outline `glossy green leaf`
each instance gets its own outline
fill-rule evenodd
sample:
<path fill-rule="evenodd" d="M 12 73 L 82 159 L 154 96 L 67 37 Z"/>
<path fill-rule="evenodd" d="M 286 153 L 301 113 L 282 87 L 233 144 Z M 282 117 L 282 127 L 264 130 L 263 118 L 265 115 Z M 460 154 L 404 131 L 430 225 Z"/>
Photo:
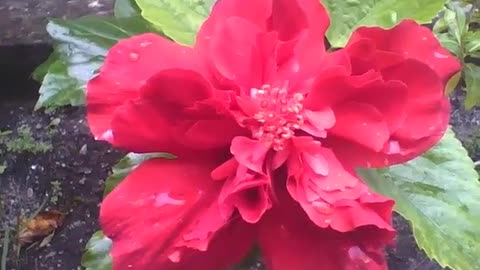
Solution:
<path fill-rule="evenodd" d="M 109 253 L 112 247 L 112 241 L 108 237 L 104 236 L 103 231 L 96 231 L 91 238 L 87 243 L 85 252 L 81 259 L 81 265 L 87 269 L 85 270 L 112 270 L 112 259 Z"/>
<path fill-rule="evenodd" d="M 64 60 L 60 59 L 51 64 L 46 75 L 45 76 L 39 91 L 40 96 L 36 104 L 35 109 L 43 107 L 53 108 L 66 105 L 78 106 L 84 104 L 85 99 L 84 90 L 84 85 L 89 77 L 85 79 L 74 79 L 69 73 L 69 68 L 79 70 L 87 75 L 93 74 L 93 71 L 100 66 L 102 62 L 101 59 L 93 60 L 96 58 L 92 58 L 82 55 L 78 62 L 74 63 L 68 63 Z"/>
<path fill-rule="evenodd" d="M 193 44 L 197 32 L 200 26 L 208 15 L 215 1 L 216 0 L 136 0 L 136 2 L 142 11 L 142 16 L 153 24 L 159 27 L 167 36 L 180 43 L 189 45 Z"/>
<path fill-rule="evenodd" d="M 476 65 L 471 63 L 467 63 L 464 68 L 464 78 L 466 86 L 466 92 L 467 92 L 465 100 L 465 108 L 470 109 L 480 103 L 480 67 Z"/>
<path fill-rule="evenodd" d="M 40 91 L 40 96 L 35 108 L 38 109 L 44 107 L 56 107 L 66 105 L 73 105 L 75 106 L 84 104 L 84 92 L 86 83 L 93 77 L 96 71 L 101 65 L 108 50 L 112 46 L 121 39 L 127 38 L 133 35 L 148 32 L 155 31 L 151 25 L 140 17 L 121 18 L 84 17 L 76 20 L 69 21 L 54 19 L 47 26 L 47 31 L 57 43 L 55 51 L 56 56 L 51 57 L 36 73 L 36 77 L 44 77 Z M 48 71 L 45 75 L 45 67 L 48 67 Z"/>
<path fill-rule="evenodd" d="M 453 35 L 458 43 L 461 44 L 463 40 L 463 35 L 468 29 L 466 22 L 466 16 L 465 12 L 462 8 L 457 5 L 449 5 L 449 8 L 445 10 L 444 16 L 443 16 L 445 21 L 448 26 L 448 30 L 451 35 Z"/>
<path fill-rule="evenodd" d="M 447 32 L 445 33 L 440 33 L 436 34 L 437 39 L 438 39 L 444 48 L 445 48 L 455 55 L 461 57 L 463 52 L 461 47 L 460 46 L 460 45 L 454 36 Z"/>
<path fill-rule="evenodd" d="M 467 54 L 471 54 L 476 52 L 480 52 L 480 31 L 476 31 L 474 32 L 470 31 L 466 33 L 465 34 L 464 38 L 465 46 L 465 50 Z"/>
<path fill-rule="evenodd" d="M 380 193 L 392 198 L 396 201 L 396 211 L 411 222 L 415 238 L 420 248 L 424 250 L 428 256 L 436 260 L 443 266 L 458 270 L 467 270 L 480 269 L 480 183 L 472 161 L 460 141 L 456 139 L 453 132 L 449 130 L 439 144 L 424 155 L 404 164 L 378 170 L 359 170 L 359 174 L 373 189 Z"/>
<path fill-rule="evenodd" d="M 55 50 L 54 52 L 50 54 L 46 61 L 36 68 L 32 74 L 32 78 L 38 82 L 42 82 L 45 76 L 46 76 L 51 65 L 56 62 L 59 58 L 59 56 L 57 52 Z"/>
<path fill-rule="evenodd" d="M 114 13 L 115 17 L 119 18 L 132 17 L 139 16 L 140 14 L 140 10 L 138 6 L 135 2 L 134 0 L 116 0 L 114 6 Z"/>
<path fill-rule="evenodd" d="M 114 166 L 110 175 L 105 181 L 104 196 L 108 195 L 120 182 L 124 180 L 126 176 L 143 162 L 150 159 L 155 158 L 160 158 L 173 159 L 176 157 L 167 153 L 157 153 L 141 154 L 129 153 L 123 158 Z"/>
<path fill-rule="evenodd" d="M 327 37 L 331 45 L 336 48 L 344 46 L 353 31 L 360 26 L 378 26 L 390 28 L 405 18 L 410 18 L 422 23 L 429 23 L 443 7 L 447 0 L 357 0 L 322 0 L 329 12 L 331 20 L 331 25 L 327 33 Z"/>

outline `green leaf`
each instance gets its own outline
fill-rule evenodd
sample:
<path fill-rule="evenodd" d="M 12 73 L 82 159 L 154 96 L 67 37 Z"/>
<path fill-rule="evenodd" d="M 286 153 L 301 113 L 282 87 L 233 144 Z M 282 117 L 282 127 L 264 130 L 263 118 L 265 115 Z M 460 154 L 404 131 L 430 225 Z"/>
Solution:
<path fill-rule="evenodd" d="M 96 231 L 91 238 L 87 243 L 85 252 L 81 259 L 81 265 L 87 269 L 85 270 L 112 270 L 112 259 L 109 254 L 112 247 L 112 241 L 108 237 L 104 236 L 103 231 Z"/>
<path fill-rule="evenodd" d="M 84 104 L 85 99 L 84 94 L 86 84 L 95 74 L 96 70 L 100 67 L 109 48 L 121 39 L 127 38 L 133 35 L 142 33 L 155 31 L 151 25 L 140 17 L 120 18 L 112 18 L 92 17 L 90 16 L 70 21 L 61 20 L 57 19 L 51 20 L 47 27 L 48 32 L 56 42 L 55 55 L 48 60 L 52 63 L 42 65 L 38 71 L 36 77 L 44 77 L 40 91 L 40 97 L 34 109 L 38 109 L 44 107 L 56 107 L 66 105 L 72 105 L 76 106 Z M 48 67 L 48 72 L 44 75 L 45 67 Z"/>
<path fill-rule="evenodd" d="M 480 52 L 480 32 L 476 32 L 468 31 L 470 32 L 466 32 L 464 38 L 465 46 L 465 50 L 467 54 L 471 54 L 476 52 Z"/>
<path fill-rule="evenodd" d="M 353 0 L 346 0 L 342 1 L 336 0 L 322 0 L 329 12 L 331 20 L 331 25 L 327 33 L 327 37 L 331 45 L 336 48 L 343 47 L 354 30 L 361 26 L 379 26 L 388 28 L 393 26 L 405 18 L 410 18 L 422 23 L 430 23 L 432 20 L 443 7 L 447 0 Z"/>
<path fill-rule="evenodd" d="M 200 26 L 208 15 L 215 1 L 215 0 L 140 0 L 136 0 L 136 2 L 142 11 L 142 16 L 153 24 L 159 27 L 167 36 L 180 43 L 188 45 L 193 44 L 196 34 L 198 31 Z"/>
<path fill-rule="evenodd" d="M 2 162 L 4 163 L 0 163 L 0 175 L 4 173 L 7 168 L 7 166 L 6 162 Z"/>
<path fill-rule="evenodd" d="M 436 36 L 442 45 L 444 47 L 457 56 L 461 56 L 462 54 L 462 49 L 460 45 L 454 36 L 447 32 L 448 33 L 437 33 Z"/>
<path fill-rule="evenodd" d="M 466 87 L 466 92 L 467 92 L 465 100 L 465 106 L 467 109 L 471 109 L 478 104 L 480 104 L 480 67 L 476 65 L 471 63 L 466 63 L 464 69 L 464 76 Z"/>
<path fill-rule="evenodd" d="M 39 90 L 40 96 L 35 106 L 35 110 L 44 107 L 53 108 L 65 105 L 69 105 L 78 106 L 84 104 L 85 99 L 84 90 L 84 85 L 89 77 L 82 80 L 79 78 L 75 79 L 72 75 L 69 74 L 69 69 L 78 70 L 82 73 L 87 74 L 93 74 L 93 71 L 101 65 L 102 61 L 100 60 L 96 61 L 91 58 L 82 56 L 80 61 L 76 63 L 68 63 L 64 60 L 60 59 L 51 64 Z"/>
<path fill-rule="evenodd" d="M 454 36 L 459 45 L 462 43 L 464 31 L 465 33 L 467 29 L 466 19 L 466 15 L 463 9 L 457 5 L 450 5 L 449 9 L 446 9 L 444 14 L 444 18 L 448 26 L 449 30 L 448 30 L 450 34 Z"/>
<path fill-rule="evenodd" d="M 59 57 L 58 53 L 55 50 L 47 59 L 46 61 L 36 68 L 32 74 L 32 78 L 38 82 L 42 82 L 45 76 L 46 76 L 51 65 L 57 61 Z"/>
<path fill-rule="evenodd" d="M 121 181 L 123 181 L 128 174 L 142 163 L 147 160 L 154 158 L 159 158 L 172 159 L 177 158 L 169 153 L 157 153 L 141 154 L 129 153 L 123 158 L 113 167 L 112 172 L 109 177 L 105 181 L 104 197 L 109 194 Z"/>
<path fill-rule="evenodd" d="M 140 10 L 138 6 L 135 2 L 134 0 L 116 0 L 115 2 L 114 9 L 114 13 L 115 17 L 119 18 L 132 17 L 139 16 L 140 14 Z"/>
<path fill-rule="evenodd" d="M 465 270 L 480 269 L 480 183 L 472 161 L 460 141 L 456 139 L 453 132 L 449 130 L 439 144 L 424 155 L 404 164 L 377 170 L 359 170 L 359 174 L 375 191 L 392 198 L 396 201 L 396 211 L 411 222 L 415 238 L 419 246 L 432 258 L 436 260 L 443 266 L 458 270 Z"/>

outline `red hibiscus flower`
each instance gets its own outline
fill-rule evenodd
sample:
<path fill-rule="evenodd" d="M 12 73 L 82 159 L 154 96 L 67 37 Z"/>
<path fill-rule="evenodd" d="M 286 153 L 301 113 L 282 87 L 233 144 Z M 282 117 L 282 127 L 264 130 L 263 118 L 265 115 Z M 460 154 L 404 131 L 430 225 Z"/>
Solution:
<path fill-rule="evenodd" d="M 386 269 L 382 248 L 393 240 L 394 231 L 391 225 L 392 201 L 370 191 L 353 170 L 358 167 L 382 167 L 407 161 L 421 154 L 438 142 L 447 127 L 449 115 L 449 103 L 443 93 L 447 79 L 460 69 L 459 63 L 442 48 L 429 30 L 411 21 L 405 21 L 390 30 L 365 26 L 354 32 L 346 48 L 327 53 L 324 44 L 324 35 L 329 23 L 327 13 L 318 0 L 219 0 L 202 28 L 193 47 L 182 46 L 154 34 L 144 34 L 121 41 L 111 49 L 99 74 L 88 84 L 87 101 L 89 125 L 96 138 L 133 152 L 171 152 L 179 157 L 174 160 L 155 159 L 145 162 L 130 174 L 103 202 L 100 217 L 103 230 L 114 242 L 112 251 L 114 270 L 190 269 L 207 270 L 225 269 L 240 261 L 257 244 L 269 270 L 313 270 Z"/>

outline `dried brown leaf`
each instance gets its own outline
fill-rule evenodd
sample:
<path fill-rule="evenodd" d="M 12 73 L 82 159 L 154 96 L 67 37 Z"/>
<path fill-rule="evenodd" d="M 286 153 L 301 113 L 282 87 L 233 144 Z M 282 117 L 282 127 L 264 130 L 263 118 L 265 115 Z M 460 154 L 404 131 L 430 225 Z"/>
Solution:
<path fill-rule="evenodd" d="M 43 211 L 34 217 L 29 219 L 21 220 L 20 223 L 20 229 L 18 235 L 18 242 L 20 246 L 24 246 L 44 238 L 50 235 L 58 228 L 63 224 L 64 219 L 65 215 L 58 211 L 53 210 L 51 211 Z"/>

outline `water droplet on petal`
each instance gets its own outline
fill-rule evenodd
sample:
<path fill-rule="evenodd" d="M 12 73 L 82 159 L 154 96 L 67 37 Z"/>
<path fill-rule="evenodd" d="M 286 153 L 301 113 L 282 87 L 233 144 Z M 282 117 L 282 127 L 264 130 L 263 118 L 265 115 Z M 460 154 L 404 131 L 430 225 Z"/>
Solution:
<path fill-rule="evenodd" d="M 145 48 L 151 45 L 153 43 L 150 41 L 144 41 L 140 43 L 140 47 Z"/>
<path fill-rule="evenodd" d="M 138 61 L 139 59 L 139 54 L 137 53 L 133 53 L 133 52 L 129 54 L 129 59 L 132 61 Z"/>
<path fill-rule="evenodd" d="M 356 261 L 360 261 L 366 264 L 367 263 L 371 262 L 371 258 L 366 255 L 365 252 L 362 251 L 360 247 L 356 246 L 353 246 L 349 248 L 348 253 L 349 257 L 353 260 Z"/>
<path fill-rule="evenodd" d="M 100 140 L 111 141 L 113 140 L 113 133 L 111 129 L 110 129 L 106 131 L 100 136 Z"/>
<path fill-rule="evenodd" d="M 175 251 L 173 252 L 168 256 L 169 260 L 175 263 L 176 263 L 180 262 L 181 256 L 181 255 L 179 251 Z"/>
<path fill-rule="evenodd" d="M 327 224 L 330 224 L 331 222 L 331 220 L 330 219 L 326 219 L 324 222 Z"/>
<path fill-rule="evenodd" d="M 171 196 L 167 193 L 160 193 L 155 197 L 155 201 L 154 206 L 157 207 L 161 207 L 167 205 L 173 205 L 180 206 L 185 204 L 185 200 L 181 200 L 170 197 Z"/>
<path fill-rule="evenodd" d="M 387 153 L 390 154 L 396 154 L 400 153 L 400 145 L 398 141 L 393 140 L 389 142 L 388 145 Z"/>
<path fill-rule="evenodd" d="M 448 55 L 438 52 L 434 52 L 434 57 L 441 59 L 445 59 L 449 57 Z"/>
<path fill-rule="evenodd" d="M 320 213 L 325 214 L 330 214 L 334 211 L 333 210 L 329 204 L 321 201 L 314 201 L 312 204 L 315 210 Z"/>

